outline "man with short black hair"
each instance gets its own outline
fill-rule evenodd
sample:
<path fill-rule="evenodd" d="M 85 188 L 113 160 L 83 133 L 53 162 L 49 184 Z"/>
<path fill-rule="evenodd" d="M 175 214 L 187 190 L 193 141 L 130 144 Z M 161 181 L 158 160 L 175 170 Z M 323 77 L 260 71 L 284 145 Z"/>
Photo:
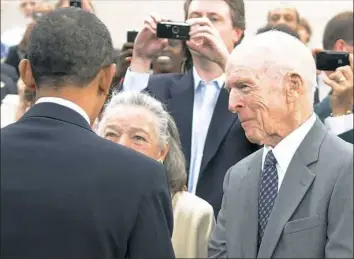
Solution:
<path fill-rule="evenodd" d="M 21 77 L 27 87 L 36 88 L 37 103 L 17 122 L 2 129 L 1 134 L 1 258 L 54 259 L 142 258 L 147 256 L 153 258 L 174 258 L 171 237 L 173 224 L 171 200 L 166 173 L 162 166 L 156 162 L 131 150 L 105 140 L 94 133 L 90 126 L 96 119 L 108 94 L 114 73 L 112 40 L 107 28 L 95 15 L 77 8 L 62 8 L 41 17 L 31 35 L 28 50 L 28 59 L 21 60 L 20 67 Z"/>

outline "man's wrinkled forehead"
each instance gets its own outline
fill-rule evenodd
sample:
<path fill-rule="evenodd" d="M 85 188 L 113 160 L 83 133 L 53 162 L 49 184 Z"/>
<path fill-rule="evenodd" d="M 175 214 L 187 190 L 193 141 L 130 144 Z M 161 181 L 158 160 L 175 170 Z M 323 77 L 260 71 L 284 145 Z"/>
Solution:
<path fill-rule="evenodd" d="M 233 51 L 228 61 L 226 68 L 226 73 L 233 71 L 253 71 L 258 70 L 265 65 L 271 62 L 269 52 L 269 48 L 265 47 L 258 47 L 253 49 L 248 49 L 244 48 L 237 50 L 237 48 Z"/>

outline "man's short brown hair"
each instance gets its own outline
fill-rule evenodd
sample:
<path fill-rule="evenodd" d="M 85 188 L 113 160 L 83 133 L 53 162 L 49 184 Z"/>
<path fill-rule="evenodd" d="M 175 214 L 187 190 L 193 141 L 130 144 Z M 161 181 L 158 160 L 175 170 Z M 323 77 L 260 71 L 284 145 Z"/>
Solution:
<path fill-rule="evenodd" d="M 331 19 L 327 24 L 325 28 L 323 37 L 323 41 L 322 41 L 324 49 L 331 50 L 334 46 L 337 40 L 341 39 L 352 45 L 353 45 L 353 11 L 347 11 L 338 14 Z"/>
<path fill-rule="evenodd" d="M 242 0 L 224 0 L 228 5 L 230 10 L 230 14 L 232 22 L 233 27 L 245 30 L 246 26 L 245 15 L 245 10 L 244 1 Z M 190 5 L 193 0 L 186 0 L 184 4 L 185 20 L 187 19 L 189 7 Z"/>

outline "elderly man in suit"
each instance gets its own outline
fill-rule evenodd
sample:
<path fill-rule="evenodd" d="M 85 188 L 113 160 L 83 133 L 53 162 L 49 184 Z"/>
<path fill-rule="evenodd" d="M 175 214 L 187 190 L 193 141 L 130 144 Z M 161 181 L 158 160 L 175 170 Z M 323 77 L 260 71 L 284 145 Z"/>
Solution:
<path fill-rule="evenodd" d="M 239 162 L 228 171 L 224 181 L 224 194 L 222 207 L 218 216 L 217 224 L 209 244 L 209 256 L 215 258 L 353 258 L 353 146 L 328 132 L 313 110 L 313 88 L 316 82 L 316 67 L 311 53 L 302 42 L 285 33 L 273 31 L 254 36 L 237 47 L 231 55 L 226 68 L 227 79 L 226 84 L 230 92 L 229 109 L 237 113 L 248 138 L 252 143 L 265 144 L 263 148 Z"/>
<path fill-rule="evenodd" d="M 171 242 L 173 224 L 172 205 L 166 172 L 159 163 L 122 146 L 108 141 L 96 135 L 91 128 L 107 97 L 115 70 L 112 41 L 108 29 L 95 15 L 78 8 L 62 8 L 40 18 L 31 35 L 28 51 L 28 59 L 21 60 L 20 67 L 21 77 L 27 87 L 35 88 L 37 100 L 34 106 L 16 122 L 1 130 L 1 258 L 7 259 L 24 258 L 30 259 L 59 258 L 73 259 L 84 258 L 175 258 Z"/>

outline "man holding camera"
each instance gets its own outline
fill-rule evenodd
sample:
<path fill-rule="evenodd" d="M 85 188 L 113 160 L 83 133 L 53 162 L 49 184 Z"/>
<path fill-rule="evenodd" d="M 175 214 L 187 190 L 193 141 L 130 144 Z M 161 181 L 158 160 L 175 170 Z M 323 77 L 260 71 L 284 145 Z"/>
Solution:
<path fill-rule="evenodd" d="M 168 110 L 176 121 L 181 137 L 182 146 L 188 167 L 188 190 L 207 201 L 213 206 L 216 216 L 221 206 L 222 194 L 222 183 L 226 172 L 228 168 L 256 150 L 258 146 L 250 143 L 246 138 L 238 118 L 228 110 L 228 94 L 224 87 L 224 68 L 228 57 L 234 46 L 242 40 L 245 28 L 245 19 L 244 2 L 239 0 L 212 1 L 188 0 L 185 3 L 185 17 L 190 27 L 190 38 L 186 44 L 191 53 L 193 65 L 185 74 L 167 74 L 150 76 L 149 71 L 152 60 L 164 47 L 167 43 L 167 39 L 157 38 L 157 24 L 167 20 L 154 13 L 145 22 L 135 41 L 131 65 L 127 72 L 123 86 L 123 91 L 140 91 L 144 89 L 161 101 L 166 104 Z"/>
<path fill-rule="evenodd" d="M 317 79 L 318 86 L 315 93 L 316 112 L 321 119 L 327 126 L 331 132 L 337 135 L 347 142 L 353 143 L 353 62 L 350 69 L 346 72 L 342 73 L 343 69 L 345 70 L 345 67 L 339 68 L 335 71 L 321 71 Z M 327 24 L 324 31 L 323 40 L 323 47 L 327 50 L 349 53 L 350 60 L 353 61 L 353 11 L 346 11 L 335 15 Z M 313 52 L 317 52 L 320 50 L 316 50 Z"/>

